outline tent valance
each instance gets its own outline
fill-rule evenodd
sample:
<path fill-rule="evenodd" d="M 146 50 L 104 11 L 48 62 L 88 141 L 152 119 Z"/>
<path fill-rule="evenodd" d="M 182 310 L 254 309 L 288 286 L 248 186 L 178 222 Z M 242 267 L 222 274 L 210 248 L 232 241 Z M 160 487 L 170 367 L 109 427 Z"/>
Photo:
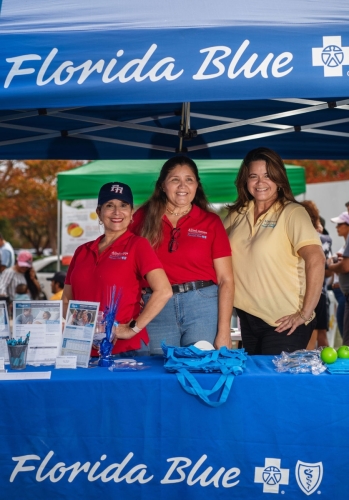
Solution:
<path fill-rule="evenodd" d="M 152 192 L 164 160 L 145 160 L 139 161 L 133 160 L 118 161 L 96 161 L 69 171 L 59 173 L 57 179 L 58 200 L 86 199 L 97 198 L 100 187 L 107 182 L 123 182 L 130 185 L 133 192 L 135 205 L 139 205 L 144 202 Z M 202 160 L 197 162 L 201 180 L 206 194 L 211 203 L 230 203 L 236 199 L 236 188 L 234 183 L 241 161 L 237 160 L 222 160 L 218 161 Z M 305 192 L 305 171 L 303 167 L 286 165 L 287 173 L 294 196 Z"/>

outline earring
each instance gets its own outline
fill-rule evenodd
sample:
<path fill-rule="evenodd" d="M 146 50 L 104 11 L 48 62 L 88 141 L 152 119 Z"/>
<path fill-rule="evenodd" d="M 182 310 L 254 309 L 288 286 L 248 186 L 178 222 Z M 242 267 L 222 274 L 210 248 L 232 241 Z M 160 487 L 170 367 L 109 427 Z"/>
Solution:
<path fill-rule="evenodd" d="M 103 223 L 99 218 L 99 225 L 103 225 Z"/>
<path fill-rule="evenodd" d="M 281 190 L 280 186 L 278 186 L 277 191 L 280 191 Z"/>

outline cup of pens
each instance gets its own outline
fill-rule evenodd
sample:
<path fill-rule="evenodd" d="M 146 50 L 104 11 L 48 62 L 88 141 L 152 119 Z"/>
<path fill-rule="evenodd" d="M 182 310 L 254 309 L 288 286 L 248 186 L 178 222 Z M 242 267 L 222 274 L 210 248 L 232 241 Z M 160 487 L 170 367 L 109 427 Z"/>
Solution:
<path fill-rule="evenodd" d="M 21 370 L 26 368 L 27 351 L 28 347 L 30 332 L 29 332 L 24 340 L 21 338 L 17 339 L 11 339 L 7 340 L 7 344 L 10 364 L 10 368 L 13 370 Z"/>

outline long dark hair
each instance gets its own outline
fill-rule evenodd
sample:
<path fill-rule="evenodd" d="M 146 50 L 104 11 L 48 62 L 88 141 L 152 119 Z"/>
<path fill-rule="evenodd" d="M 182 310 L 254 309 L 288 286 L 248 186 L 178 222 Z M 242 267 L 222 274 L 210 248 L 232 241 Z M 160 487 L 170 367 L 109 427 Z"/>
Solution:
<path fill-rule="evenodd" d="M 297 203 L 292 193 L 283 161 L 279 155 L 274 151 L 268 148 L 260 147 L 250 151 L 246 156 L 241 164 L 235 183 L 238 193 L 238 198 L 233 204 L 228 207 L 229 211 L 229 214 L 236 211 L 240 212 L 243 207 L 247 206 L 248 202 L 253 199 L 247 188 L 247 183 L 249 172 L 249 167 L 252 162 L 261 160 L 266 162 L 266 168 L 269 178 L 278 186 L 277 199 L 283 206 L 288 201 L 295 202 Z"/>
<path fill-rule="evenodd" d="M 192 203 L 204 210 L 209 212 L 209 204 L 200 181 L 199 173 L 196 163 L 188 157 L 182 156 L 175 156 L 166 161 L 161 169 L 159 177 L 156 183 L 154 191 L 152 195 L 142 206 L 145 211 L 145 217 L 141 233 L 143 237 L 147 238 L 153 247 L 157 247 L 161 242 L 163 237 L 162 228 L 162 217 L 165 212 L 167 199 L 165 192 L 163 190 L 162 185 L 171 171 L 177 166 L 188 166 L 192 171 L 196 178 L 198 185 L 194 199 Z"/>
<path fill-rule="evenodd" d="M 32 300 L 36 300 L 39 298 L 40 292 L 37 288 L 37 287 L 33 281 L 30 276 L 30 268 L 28 268 L 25 272 L 24 274 L 26 281 Z"/>

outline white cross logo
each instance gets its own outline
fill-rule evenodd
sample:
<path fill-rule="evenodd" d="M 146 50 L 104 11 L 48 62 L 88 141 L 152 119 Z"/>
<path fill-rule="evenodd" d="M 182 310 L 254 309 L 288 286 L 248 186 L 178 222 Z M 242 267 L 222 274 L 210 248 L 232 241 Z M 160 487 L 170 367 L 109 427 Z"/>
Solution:
<path fill-rule="evenodd" d="M 111 190 L 111 192 L 120 193 L 122 194 L 123 190 L 123 187 L 122 187 L 117 184 L 116 185 L 112 185 Z"/>
<path fill-rule="evenodd" d="M 281 469 L 281 460 L 273 458 L 266 458 L 264 467 L 255 467 L 255 472 L 254 483 L 263 483 L 263 493 L 279 493 L 279 485 L 285 485 L 289 484 L 289 469 Z"/>
<path fill-rule="evenodd" d="M 343 65 L 349 65 L 349 47 L 342 47 L 341 36 L 332 36 L 329 37 L 323 36 L 323 47 L 317 48 L 312 48 L 312 62 L 313 66 L 324 66 L 324 77 L 330 77 L 343 76 L 343 71 L 342 69 Z"/>

